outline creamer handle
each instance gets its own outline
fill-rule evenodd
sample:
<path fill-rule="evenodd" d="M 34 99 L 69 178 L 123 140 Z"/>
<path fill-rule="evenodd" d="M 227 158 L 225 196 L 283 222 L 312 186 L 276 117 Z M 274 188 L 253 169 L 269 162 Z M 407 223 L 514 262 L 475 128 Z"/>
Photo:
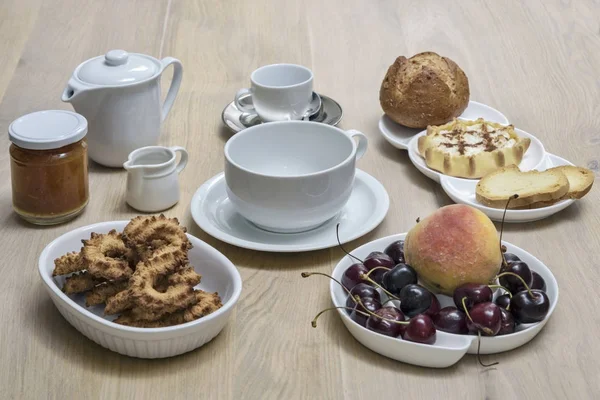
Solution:
<path fill-rule="evenodd" d="M 162 67 L 161 75 L 167 67 L 172 64 L 174 68 L 172 81 L 163 105 L 161 115 L 161 122 L 165 120 L 174 102 L 179 90 L 182 79 L 182 74 L 183 70 L 182 65 L 180 61 L 172 57 L 167 57 L 161 60 Z"/>
<path fill-rule="evenodd" d="M 188 160 L 188 154 L 185 148 L 178 146 L 173 146 L 175 147 L 170 147 L 171 150 L 176 153 L 180 153 L 180 158 L 179 162 L 176 167 L 175 172 L 179 173 L 184 169 L 187 164 Z"/>

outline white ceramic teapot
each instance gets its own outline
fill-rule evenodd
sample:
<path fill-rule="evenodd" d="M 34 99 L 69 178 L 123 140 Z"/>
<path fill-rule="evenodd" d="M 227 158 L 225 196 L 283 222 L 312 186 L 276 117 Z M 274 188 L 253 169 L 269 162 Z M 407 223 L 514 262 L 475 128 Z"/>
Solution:
<path fill-rule="evenodd" d="M 123 50 L 111 50 L 104 55 L 85 61 L 75 69 L 62 95 L 62 101 L 71 103 L 76 111 L 88 120 L 89 128 L 87 137 L 89 157 L 97 163 L 111 167 L 122 167 L 131 152 L 136 149 L 157 144 L 160 133 L 160 127 L 171 108 L 180 87 L 182 76 L 182 66 L 179 60 L 169 57 L 159 60 L 143 54 L 129 53 Z M 165 69 L 173 63 L 174 68 L 172 82 L 163 105 L 160 104 L 160 78 Z"/>

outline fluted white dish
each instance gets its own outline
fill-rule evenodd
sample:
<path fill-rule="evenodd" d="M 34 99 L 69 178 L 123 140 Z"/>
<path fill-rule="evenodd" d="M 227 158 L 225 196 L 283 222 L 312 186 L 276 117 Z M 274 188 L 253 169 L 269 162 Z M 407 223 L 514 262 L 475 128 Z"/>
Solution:
<path fill-rule="evenodd" d="M 348 312 L 344 309 L 337 309 L 342 321 L 350 333 L 364 346 L 384 356 L 403 362 L 426 367 L 439 368 L 446 368 L 456 363 L 466 354 L 477 354 L 478 336 L 450 334 L 438 330 L 436 334 L 436 342 L 432 345 L 425 345 L 383 335 L 369 330 L 350 319 Z M 501 336 L 481 338 L 480 354 L 492 354 L 512 350 L 525 344 L 534 338 L 545 325 L 551 316 L 557 304 L 559 293 L 557 282 L 549 268 L 542 262 L 526 251 L 507 242 L 502 242 L 510 252 L 516 255 L 545 280 L 547 288 L 546 292 L 550 301 L 550 306 L 547 316 L 543 321 L 532 324 L 520 324 L 515 333 Z M 392 242 L 405 239 L 407 233 L 402 233 L 378 239 L 359 247 L 350 253 L 360 259 L 365 259 L 372 251 L 382 251 Z M 330 285 L 330 293 L 333 304 L 337 307 L 345 306 L 347 294 L 336 282 L 332 281 Z M 337 265 L 331 275 L 336 279 L 340 281 L 345 270 L 351 265 L 356 262 L 347 255 Z M 437 295 L 441 307 L 453 305 L 453 300 L 449 296 Z"/>
<path fill-rule="evenodd" d="M 114 316 L 103 316 L 103 306 L 86 307 L 83 295 L 69 296 L 61 291 L 64 280 L 63 276 L 53 277 L 54 260 L 67 252 L 80 250 L 81 240 L 89 238 L 92 232 L 107 233 L 113 228 L 121 232 L 129 221 L 111 221 L 81 227 L 60 236 L 45 247 L 39 258 L 39 273 L 52 300 L 63 317 L 80 332 L 93 341 L 106 348 L 124 355 L 142 358 L 164 358 L 186 353 L 202 346 L 214 338 L 224 327 L 240 295 L 242 288 L 241 276 L 231 261 L 218 251 L 194 236 L 187 234 L 193 246 L 189 253 L 190 264 L 194 266 L 196 272 L 202 275 L 202 282 L 196 287 L 209 292 L 218 292 L 221 297 L 223 306 L 212 314 L 191 322 L 179 325 L 161 328 L 140 328 L 124 326 L 111 322 Z"/>

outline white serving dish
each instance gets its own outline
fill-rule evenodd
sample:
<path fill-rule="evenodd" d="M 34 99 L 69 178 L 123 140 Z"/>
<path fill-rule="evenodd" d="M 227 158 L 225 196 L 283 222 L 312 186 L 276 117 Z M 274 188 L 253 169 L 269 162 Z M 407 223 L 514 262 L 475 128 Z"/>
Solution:
<path fill-rule="evenodd" d="M 441 184 L 443 189 L 452 200 L 457 203 L 467 204 L 484 212 L 489 218 L 495 221 L 502 221 L 504 210 L 485 206 L 476 200 L 476 187 L 478 180 L 473 180 L 456 178 L 445 175 L 441 177 Z M 550 216 L 563 210 L 575 202 L 573 199 L 566 199 L 549 206 L 535 209 L 521 210 L 507 210 L 505 221 L 515 223 L 533 222 Z M 566 160 L 550 153 L 546 153 L 545 162 L 536 169 L 541 171 L 550 168 L 563 165 L 574 165 Z"/>
<path fill-rule="evenodd" d="M 443 368 L 451 366 L 457 362 L 466 354 L 477 354 L 478 336 L 468 335 L 459 335 L 447 333 L 438 330 L 436 336 L 436 342 L 432 345 L 421 344 L 390 337 L 371 331 L 352 321 L 344 308 L 338 310 L 344 324 L 351 334 L 364 346 L 384 356 L 403 362 L 415 365 L 436 368 Z M 527 343 L 537 335 L 545 325 L 555 309 L 559 294 L 558 286 L 555 278 L 549 269 L 539 260 L 529 253 L 507 242 L 503 242 L 508 251 L 517 255 L 545 280 L 547 287 L 546 291 L 551 303 L 547 316 L 543 321 L 533 324 L 521 324 L 515 333 L 502 336 L 481 338 L 480 354 L 492 354 L 512 350 Z M 370 252 L 382 250 L 393 241 L 405 239 L 406 233 L 402 233 L 375 240 L 357 248 L 350 253 L 363 260 Z M 345 306 L 347 294 L 338 284 L 332 281 L 330 287 L 331 298 L 335 306 Z M 332 274 L 334 278 L 340 280 L 344 271 L 355 262 L 349 256 L 345 256 L 337 265 Z M 452 300 L 449 296 L 438 295 L 441 307 L 452 305 Z"/>
<path fill-rule="evenodd" d="M 396 123 L 384 114 L 379 121 L 379 129 L 384 138 L 393 146 L 399 149 L 407 150 L 409 143 L 413 137 L 422 131 L 422 129 L 409 128 Z M 468 107 L 465 110 L 459 117 L 464 119 L 473 120 L 480 118 L 502 124 L 509 124 L 508 119 L 502 113 L 495 109 L 479 102 L 469 101 Z"/>
<path fill-rule="evenodd" d="M 188 323 L 164 328 L 140 328 L 124 326 L 111 322 L 114 317 L 103 315 L 103 306 L 86 308 L 83 295 L 69 297 L 61 291 L 65 277 L 52 277 L 55 259 L 70 251 L 78 251 L 81 246 L 81 240 L 89 238 L 92 232 L 106 233 L 112 229 L 122 231 L 129 221 L 112 221 L 85 226 L 63 234 L 45 247 L 39 258 L 39 271 L 46 288 L 52 300 L 65 319 L 85 336 L 102 346 L 118 353 L 138 358 L 161 358 L 175 356 L 198 348 L 213 339 L 224 327 L 240 295 L 242 288 L 242 280 L 236 268 L 223 254 L 197 238 L 187 234 L 193 246 L 189 253 L 189 261 L 202 276 L 202 281 L 198 288 L 210 292 L 218 292 L 222 299 L 223 307 L 210 315 Z"/>

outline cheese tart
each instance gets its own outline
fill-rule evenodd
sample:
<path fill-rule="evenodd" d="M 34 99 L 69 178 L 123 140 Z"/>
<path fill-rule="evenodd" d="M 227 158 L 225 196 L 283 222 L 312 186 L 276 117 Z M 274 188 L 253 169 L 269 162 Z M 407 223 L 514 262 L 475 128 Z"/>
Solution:
<path fill-rule="evenodd" d="M 426 135 L 418 138 L 418 151 L 425 160 L 428 167 L 450 176 L 465 178 L 479 178 L 501 167 L 509 165 L 519 165 L 531 142 L 529 138 L 522 138 L 517 135 L 512 125 L 504 125 L 480 119 L 469 121 L 455 119 L 450 123 L 439 126 L 428 126 Z"/>

